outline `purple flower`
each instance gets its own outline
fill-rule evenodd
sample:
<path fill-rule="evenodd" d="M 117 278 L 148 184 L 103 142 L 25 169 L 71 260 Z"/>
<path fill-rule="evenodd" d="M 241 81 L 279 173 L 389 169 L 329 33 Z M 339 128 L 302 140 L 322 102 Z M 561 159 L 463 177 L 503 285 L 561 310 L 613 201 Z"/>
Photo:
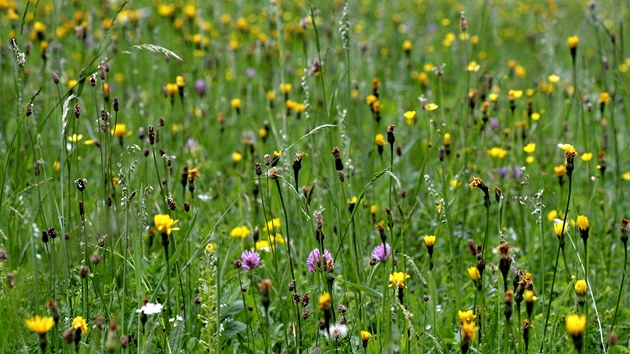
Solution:
<path fill-rule="evenodd" d="M 320 259 L 320 251 L 317 247 L 310 252 L 307 260 L 307 264 L 309 272 L 316 272 L 317 268 L 323 268 L 328 261 L 332 262 L 333 258 L 329 251 L 324 249 L 323 259 L 324 260 L 323 265 Z"/>
<path fill-rule="evenodd" d="M 206 92 L 206 84 L 204 80 L 202 79 L 200 79 L 195 82 L 195 88 L 197 92 L 197 94 L 201 97 L 205 96 Z"/>
<path fill-rule="evenodd" d="M 388 259 L 391 251 L 390 245 L 387 243 L 384 244 L 382 243 L 375 247 L 373 252 L 372 254 L 372 258 L 376 259 L 377 261 L 384 262 Z"/>
<path fill-rule="evenodd" d="M 260 255 L 255 251 L 251 251 L 245 250 L 242 254 L 241 258 L 242 260 L 242 264 L 241 268 L 243 269 L 252 270 L 258 267 L 260 262 Z"/>

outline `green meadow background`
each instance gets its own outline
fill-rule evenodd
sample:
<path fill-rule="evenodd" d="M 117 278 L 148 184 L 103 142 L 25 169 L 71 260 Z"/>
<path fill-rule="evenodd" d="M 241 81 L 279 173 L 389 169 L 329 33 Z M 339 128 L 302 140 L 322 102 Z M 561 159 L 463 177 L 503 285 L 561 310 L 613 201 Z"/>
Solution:
<path fill-rule="evenodd" d="M 624 219 L 629 217 L 630 155 L 628 99 L 630 59 L 627 48 L 629 9 L 625 1 L 362 1 L 102 1 L 0 0 L 0 351 L 63 353 L 281 353 L 306 352 L 428 353 L 629 352 L 627 253 Z M 249 271 L 234 265 L 246 249 L 259 252 L 260 266 Z M 311 272 L 306 261 L 313 250 L 331 255 Z M 55 318 L 54 326 L 25 325 L 35 315 Z M 385 260 L 373 259 L 373 248 L 387 243 L 391 253 Z M 146 303 L 162 305 L 161 311 L 147 314 Z M 79 316 L 88 323 L 86 331 L 72 324 Z"/>

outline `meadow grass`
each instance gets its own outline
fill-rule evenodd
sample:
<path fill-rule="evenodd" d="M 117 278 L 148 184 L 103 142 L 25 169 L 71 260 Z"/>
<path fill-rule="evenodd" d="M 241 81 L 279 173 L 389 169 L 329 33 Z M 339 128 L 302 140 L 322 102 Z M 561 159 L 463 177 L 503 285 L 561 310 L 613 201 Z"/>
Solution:
<path fill-rule="evenodd" d="M 630 335 L 626 277 L 630 174 L 628 92 L 630 57 L 626 53 L 628 7 L 621 2 L 493 1 L 329 1 L 212 2 L 0 0 L 2 126 L 0 130 L 0 352 L 274 353 L 305 352 L 430 353 L 628 352 Z"/>

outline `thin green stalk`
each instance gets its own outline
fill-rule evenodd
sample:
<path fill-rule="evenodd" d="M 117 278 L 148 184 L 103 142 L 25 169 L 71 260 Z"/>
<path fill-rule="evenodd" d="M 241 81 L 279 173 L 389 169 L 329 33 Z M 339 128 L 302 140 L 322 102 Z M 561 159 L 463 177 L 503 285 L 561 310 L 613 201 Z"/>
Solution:
<path fill-rule="evenodd" d="M 279 180 L 278 178 L 275 178 L 276 185 L 281 203 L 283 210 L 285 221 L 286 242 L 290 268 L 292 278 L 292 282 L 295 287 L 295 292 L 298 292 L 298 285 L 295 280 L 294 270 L 293 269 L 293 259 L 291 255 L 290 243 L 289 222 L 288 215 L 284 201 Z M 297 332 L 297 344 L 296 342 L 297 352 L 301 351 L 301 338 L 302 334 L 301 327 L 301 321 L 300 316 L 299 309 L 293 300 L 292 302 L 295 312 L 296 320 L 298 327 Z"/>
<path fill-rule="evenodd" d="M 628 243 L 624 242 L 624 259 L 622 277 L 615 308 L 613 319 L 611 326 L 610 334 L 611 333 L 613 333 L 614 327 L 616 323 L 616 320 L 618 312 L 619 305 L 622 293 L 623 293 L 624 284 L 626 273 L 626 269 L 628 257 L 627 244 Z"/>
<path fill-rule="evenodd" d="M 453 280 L 454 285 L 456 292 L 456 305 L 458 310 L 462 309 L 461 308 L 461 299 L 460 286 L 461 282 L 459 273 L 460 269 L 459 262 L 459 258 L 455 251 L 455 237 L 451 220 L 448 203 L 446 196 L 446 187 L 443 169 L 440 174 L 442 182 L 442 190 L 443 206 L 448 229 L 449 239 L 450 253 L 451 259 L 454 263 L 454 267 L 448 267 L 450 275 Z"/>
<path fill-rule="evenodd" d="M 544 346 L 546 337 L 547 329 L 551 307 L 553 299 L 553 292 L 560 254 L 564 247 L 564 236 L 569 207 L 571 198 L 572 188 L 572 170 L 568 171 L 569 181 L 569 187 L 566 207 L 561 232 L 559 237 L 560 241 L 556 258 L 552 280 L 550 295 L 545 322 L 544 330 L 543 334 L 543 338 L 541 342 L 541 348 L 540 352 L 544 352 Z M 566 267 L 566 260 L 565 265 Z"/>

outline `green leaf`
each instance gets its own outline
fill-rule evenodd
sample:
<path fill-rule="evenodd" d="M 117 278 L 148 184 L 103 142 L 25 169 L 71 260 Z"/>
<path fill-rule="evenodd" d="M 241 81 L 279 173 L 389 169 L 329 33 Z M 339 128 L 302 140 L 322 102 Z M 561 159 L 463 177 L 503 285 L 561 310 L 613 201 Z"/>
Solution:
<path fill-rule="evenodd" d="M 372 296 L 380 298 L 383 298 L 383 294 L 371 288 L 358 284 L 347 281 L 340 278 L 337 278 L 336 280 L 349 285 L 356 288 L 357 289 Z"/>
<path fill-rule="evenodd" d="M 239 333 L 243 331 L 247 328 L 246 324 L 243 323 L 239 321 L 233 321 L 225 323 L 223 333 L 222 331 L 222 336 L 232 337 Z"/>

